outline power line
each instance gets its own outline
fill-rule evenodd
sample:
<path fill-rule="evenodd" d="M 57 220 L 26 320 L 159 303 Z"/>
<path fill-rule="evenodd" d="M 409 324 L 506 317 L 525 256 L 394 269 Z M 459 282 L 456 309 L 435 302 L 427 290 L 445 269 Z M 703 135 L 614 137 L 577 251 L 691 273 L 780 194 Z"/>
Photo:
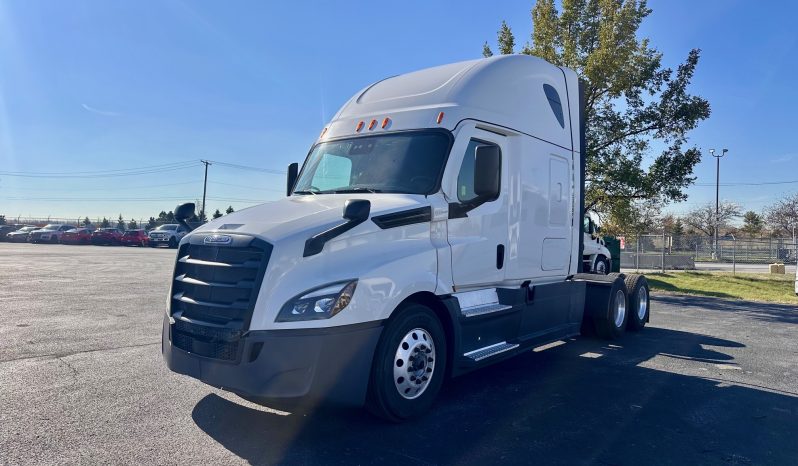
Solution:
<path fill-rule="evenodd" d="M 90 174 L 81 174 L 81 172 L 68 173 L 40 172 L 14 172 L 0 171 L 0 176 L 6 176 L 32 178 L 57 178 L 61 179 L 68 178 L 103 178 L 133 176 L 151 174 L 182 170 L 188 167 L 199 165 L 199 162 L 184 163 L 158 166 L 158 168 L 134 169 L 130 169 L 124 172 L 120 171 L 98 172 Z"/>
<path fill-rule="evenodd" d="M 798 180 L 793 180 L 791 181 L 785 181 L 763 182 L 740 182 L 720 183 L 720 186 L 757 186 L 770 185 L 793 184 L 798 183 Z M 713 183 L 695 183 L 695 186 L 710 186 L 714 187 L 716 185 Z"/>
<path fill-rule="evenodd" d="M 4 189 L 13 192 L 18 190 L 31 191 L 53 191 L 51 192 L 66 191 L 116 191 L 120 190 L 119 186 L 109 187 L 85 187 L 79 186 L 56 188 L 43 188 L 27 186 L 3 187 L 5 186 L 0 185 L 0 192 Z M 170 183 L 151 185 L 139 185 L 131 186 L 128 188 L 139 189 L 145 189 L 163 187 L 180 186 L 184 185 L 201 183 L 200 179 L 193 181 Z"/>
<path fill-rule="evenodd" d="M 287 171 L 266 168 L 243 165 L 217 161 L 213 160 L 208 161 L 212 163 L 221 166 L 238 169 L 247 170 L 251 170 L 263 172 L 272 174 L 285 175 Z"/>

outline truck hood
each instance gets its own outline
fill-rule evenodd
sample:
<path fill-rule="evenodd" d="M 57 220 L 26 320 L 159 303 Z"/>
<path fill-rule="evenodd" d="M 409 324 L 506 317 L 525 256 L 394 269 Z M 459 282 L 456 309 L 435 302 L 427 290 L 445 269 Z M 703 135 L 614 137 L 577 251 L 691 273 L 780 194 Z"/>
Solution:
<path fill-rule="evenodd" d="M 371 216 L 430 205 L 425 195 L 395 194 L 361 194 L 296 195 L 249 208 L 223 216 L 197 228 L 194 232 L 221 231 L 250 234 L 260 236 L 269 241 L 277 241 L 296 234 L 304 234 L 309 231 L 316 232 L 341 222 L 344 205 L 348 199 L 365 199 L 371 202 Z"/>

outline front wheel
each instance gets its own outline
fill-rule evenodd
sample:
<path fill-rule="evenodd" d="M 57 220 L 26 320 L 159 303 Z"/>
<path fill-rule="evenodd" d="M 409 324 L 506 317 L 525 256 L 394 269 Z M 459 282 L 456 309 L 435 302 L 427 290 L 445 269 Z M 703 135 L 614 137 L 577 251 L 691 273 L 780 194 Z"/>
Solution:
<path fill-rule="evenodd" d="M 371 372 L 367 402 L 367 409 L 374 415 L 392 421 L 397 422 L 421 415 L 431 408 L 443 382 L 446 368 L 446 354 L 447 350 L 445 333 L 439 320 L 433 311 L 424 305 L 412 304 L 396 311 L 400 313 L 386 326 L 377 348 Z"/>
<path fill-rule="evenodd" d="M 177 242 L 175 238 L 173 237 L 172 236 L 169 240 L 168 245 L 169 248 L 176 248 L 177 246 Z"/>
<path fill-rule="evenodd" d="M 597 256 L 594 266 L 594 273 L 602 275 L 607 275 L 609 272 L 609 261 L 603 256 Z"/>

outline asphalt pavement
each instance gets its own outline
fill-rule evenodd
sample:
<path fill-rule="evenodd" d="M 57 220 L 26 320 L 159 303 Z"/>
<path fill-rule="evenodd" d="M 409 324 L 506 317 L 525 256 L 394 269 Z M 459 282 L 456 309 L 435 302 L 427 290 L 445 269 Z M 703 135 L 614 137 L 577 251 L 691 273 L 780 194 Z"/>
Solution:
<path fill-rule="evenodd" d="M 595 339 L 577 338 L 528 353 L 448 382 L 433 410 L 426 417 L 399 425 L 376 420 L 360 409 L 317 408 L 306 413 L 286 413 L 262 407 L 166 370 L 160 352 L 160 330 L 175 250 L 0 243 L 0 464 L 533 464 L 797 464 L 798 444 L 798 307 L 694 297 L 654 296 L 650 326 L 611 343 Z"/>

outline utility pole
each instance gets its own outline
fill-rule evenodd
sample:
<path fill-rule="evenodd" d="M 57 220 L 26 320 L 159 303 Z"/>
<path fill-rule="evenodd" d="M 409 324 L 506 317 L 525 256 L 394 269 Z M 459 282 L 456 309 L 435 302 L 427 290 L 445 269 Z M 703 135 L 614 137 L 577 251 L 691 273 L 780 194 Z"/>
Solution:
<path fill-rule="evenodd" d="M 718 156 L 715 152 L 715 149 L 709 149 L 712 156 L 716 158 L 716 204 L 715 217 L 714 240 L 714 249 L 713 254 L 717 260 L 719 258 L 717 257 L 718 251 L 718 231 L 720 222 L 719 217 L 719 174 L 720 160 L 728 151 L 728 149 L 722 149 L 722 153 Z"/>
<path fill-rule="evenodd" d="M 207 188 L 207 181 L 208 167 L 211 163 L 206 160 L 200 160 L 205 166 L 204 179 L 203 194 L 202 205 L 200 213 L 200 221 L 203 221 L 205 218 L 206 196 Z"/>

